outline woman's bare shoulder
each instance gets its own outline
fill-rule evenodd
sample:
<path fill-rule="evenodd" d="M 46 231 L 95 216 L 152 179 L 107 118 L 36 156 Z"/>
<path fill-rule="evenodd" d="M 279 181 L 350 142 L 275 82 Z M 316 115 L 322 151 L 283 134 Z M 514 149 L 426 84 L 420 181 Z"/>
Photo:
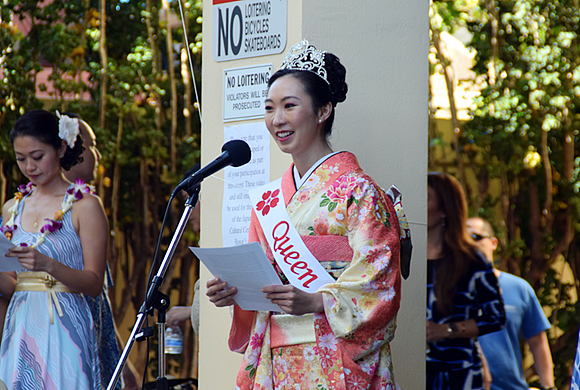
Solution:
<path fill-rule="evenodd" d="M 83 197 L 75 202 L 73 206 L 73 210 L 77 208 L 77 211 L 81 210 L 84 212 L 98 211 L 102 212 L 103 208 L 102 201 L 98 196 L 91 194 L 83 194 Z"/>

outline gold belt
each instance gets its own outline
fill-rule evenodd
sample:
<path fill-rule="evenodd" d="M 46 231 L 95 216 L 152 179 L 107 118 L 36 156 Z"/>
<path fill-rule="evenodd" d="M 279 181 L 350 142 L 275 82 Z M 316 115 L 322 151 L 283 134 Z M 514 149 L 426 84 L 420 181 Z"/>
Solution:
<path fill-rule="evenodd" d="M 17 283 L 14 291 L 34 291 L 47 292 L 50 323 L 54 323 L 52 303 L 53 302 L 60 317 L 63 317 L 63 312 L 58 300 L 56 293 L 77 293 L 77 292 L 69 288 L 45 272 L 22 272 L 17 274 Z"/>

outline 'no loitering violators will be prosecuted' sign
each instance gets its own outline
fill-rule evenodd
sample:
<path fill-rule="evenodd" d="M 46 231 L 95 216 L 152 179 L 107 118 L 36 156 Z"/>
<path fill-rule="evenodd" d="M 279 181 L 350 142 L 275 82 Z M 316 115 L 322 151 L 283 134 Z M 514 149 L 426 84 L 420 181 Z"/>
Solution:
<path fill-rule="evenodd" d="M 213 55 L 216 62 L 245 58 L 261 56 L 281 53 L 285 49 L 287 37 L 287 0 L 271 0 L 267 1 L 249 0 L 213 0 Z"/>
<path fill-rule="evenodd" d="M 272 74 L 273 64 L 261 65 L 224 70 L 223 89 L 223 118 L 224 122 L 238 120 L 254 119 L 263 117 L 265 113 L 264 108 L 264 102 L 267 96 L 267 84 L 269 79 Z"/>

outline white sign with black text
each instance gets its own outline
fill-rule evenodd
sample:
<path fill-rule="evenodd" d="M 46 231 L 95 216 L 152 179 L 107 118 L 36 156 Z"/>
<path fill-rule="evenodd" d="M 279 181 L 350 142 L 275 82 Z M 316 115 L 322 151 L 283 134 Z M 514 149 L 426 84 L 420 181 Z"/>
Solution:
<path fill-rule="evenodd" d="M 281 53 L 286 46 L 287 34 L 287 0 L 271 0 L 267 1 L 247 0 L 213 0 L 213 56 L 217 62 L 229 60 L 262 56 Z"/>
<path fill-rule="evenodd" d="M 269 79 L 272 74 L 273 64 L 272 64 L 224 70 L 224 76 L 223 83 L 224 87 L 223 94 L 223 118 L 224 122 L 236 120 L 254 119 L 264 117 L 264 101 L 267 96 L 267 84 Z"/>

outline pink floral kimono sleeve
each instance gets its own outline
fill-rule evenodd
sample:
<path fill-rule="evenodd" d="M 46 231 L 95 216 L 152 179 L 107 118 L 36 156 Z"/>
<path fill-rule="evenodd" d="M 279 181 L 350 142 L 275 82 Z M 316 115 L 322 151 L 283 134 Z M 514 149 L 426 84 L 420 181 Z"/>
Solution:
<path fill-rule="evenodd" d="M 326 321 L 344 349 L 352 360 L 357 361 L 377 351 L 385 344 L 391 341 L 394 331 L 394 321 L 400 305 L 399 234 L 398 220 L 393 206 L 378 186 L 367 175 L 349 174 L 337 179 L 322 196 L 320 206 L 324 213 L 328 212 L 328 220 L 332 220 L 336 230 L 345 229 L 353 254 L 352 261 L 340 276 L 335 284 L 326 285 L 321 290 L 324 294 L 325 317 L 315 321 Z M 315 221 L 313 228 L 315 232 L 321 228 Z M 325 211 L 331 209 L 333 202 L 338 203 L 332 211 Z"/>

